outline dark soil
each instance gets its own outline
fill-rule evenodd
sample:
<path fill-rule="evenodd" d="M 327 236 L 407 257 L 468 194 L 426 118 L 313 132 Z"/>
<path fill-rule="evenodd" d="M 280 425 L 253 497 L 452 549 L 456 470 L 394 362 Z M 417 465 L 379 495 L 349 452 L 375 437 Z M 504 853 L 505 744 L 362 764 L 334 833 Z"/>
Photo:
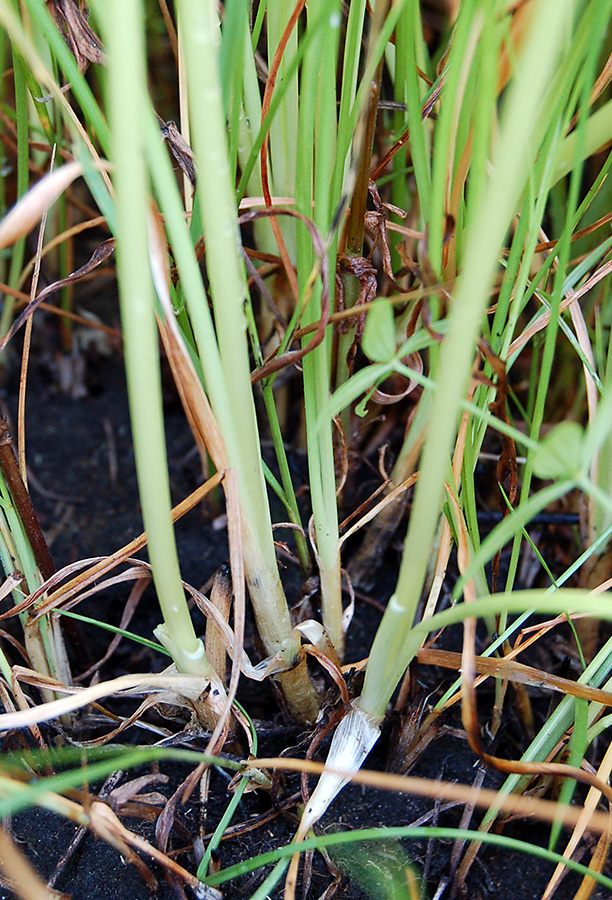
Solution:
<path fill-rule="evenodd" d="M 91 353 L 86 376 L 89 394 L 75 401 L 58 390 L 53 353 L 44 365 L 34 364 L 30 377 L 27 410 L 27 442 L 32 498 L 58 567 L 80 559 L 110 553 L 140 533 L 141 529 L 121 358 L 116 351 L 109 358 Z M 55 889 L 75 899 L 142 900 L 151 896 L 173 898 L 178 895 L 157 865 L 148 863 L 160 883 L 154 896 L 135 867 L 125 862 L 116 849 L 86 832 L 70 853 L 77 826 L 43 809 L 32 809 L 14 816 L 10 824 L 14 837 L 44 879 L 53 876 Z M 323 832 L 383 825 L 408 825 L 422 819 L 429 825 L 459 825 L 463 808 L 438 806 L 437 801 L 351 786 L 343 791 L 317 829 Z M 530 857 L 482 846 L 460 898 L 538 900 L 552 871 L 550 865 Z M 192 511 L 176 527 L 184 579 L 200 588 L 228 556 L 225 535 L 214 524 L 223 509 L 210 506 Z M 204 808 L 197 790 L 185 806 L 179 806 L 169 846 L 185 869 L 197 871 L 193 842 L 200 830 L 211 833 L 228 803 L 227 779 L 215 770 L 212 775 L 208 802 Z M 410 774 L 471 784 L 478 773 L 478 762 L 461 733 L 459 720 L 447 720 L 452 729 L 442 732 L 417 762 Z M 285 718 L 270 686 L 244 686 L 242 700 L 259 724 L 259 754 L 272 755 L 299 744 L 304 735 Z M 296 829 L 297 813 L 290 807 L 254 829 L 227 836 L 219 850 L 221 868 L 288 842 Z M 176 399 L 169 393 L 166 412 L 168 445 L 174 499 L 176 503 L 195 487 L 199 476 L 189 433 Z M 406 854 L 426 876 L 428 896 L 452 898 L 452 878 L 444 894 L 440 888 L 451 875 L 452 843 L 404 842 Z M 336 896 L 349 900 L 392 896 L 381 891 L 367 894 L 350 877 L 351 864 L 332 856 L 328 864 L 316 853 L 308 898 L 320 898 L 333 882 L 334 863 L 345 871 Z M 359 600 L 348 646 L 348 659 L 361 659 L 366 655 L 386 597 L 384 589 L 370 602 Z M 69 639 L 75 675 L 101 656 L 110 637 L 103 631 L 82 625 Z M 104 678 L 128 671 L 160 670 L 165 663 L 149 651 L 125 641 L 101 673 Z M 118 625 L 130 587 L 104 591 L 77 609 Z M 232 824 L 248 824 L 275 811 L 269 793 L 245 793 Z M 130 628 L 148 637 L 159 620 L 152 590 L 142 599 Z M 158 769 L 168 780 L 144 789 L 169 795 L 190 772 L 186 766 L 164 762 Z M 259 871 L 223 887 L 226 900 L 250 897 L 265 876 Z M 547 827 L 520 821 L 507 826 L 505 833 L 546 846 Z M 389 729 L 367 764 L 372 768 L 385 768 L 389 747 Z M 154 824 L 128 816 L 124 823 L 154 842 Z M 511 719 L 506 730 L 508 752 L 515 754 L 524 737 Z M 277 805 L 299 789 L 298 776 L 288 776 L 279 786 Z M 581 879 L 570 875 L 555 895 L 560 900 L 573 896 Z M 444 673 L 421 673 L 426 693 L 439 689 Z M 156 736 L 133 728 L 123 736 L 123 742 L 153 742 Z M 9 376 L 4 390 L 8 409 L 14 415 L 14 375 Z M 89 723 L 77 739 L 91 738 L 102 733 L 97 723 Z M 487 773 L 483 784 L 494 787 L 502 780 L 496 773 Z M 151 770 L 142 768 L 123 775 L 123 782 Z M 370 845 L 363 852 L 378 866 L 376 851 Z M 190 749 L 203 749 L 206 736 L 189 743 Z M 286 571 L 296 590 L 299 582 L 290 566 Z M 14 896 L 0 886 L 0 900 Z M 19 746 L 10 738 L 4 750 Z M 281 887 L 270 896 L 282 897 Z M 44 735 L 54 741 L 51 728 Z M 91 785 L 92 795 L 101 787 Z"/>

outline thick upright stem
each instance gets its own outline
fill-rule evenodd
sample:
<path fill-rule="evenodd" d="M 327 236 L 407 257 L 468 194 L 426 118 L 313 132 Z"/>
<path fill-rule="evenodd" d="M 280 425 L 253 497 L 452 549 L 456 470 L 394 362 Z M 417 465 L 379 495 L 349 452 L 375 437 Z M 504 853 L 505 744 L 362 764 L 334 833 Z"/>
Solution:
<path fill-rule="evenodd" d="M 142 3 L 137 0 L 125 6 L 115 0 L 103 6 L 108 54 L 109 101 L 115 169 L 118 274 L 129 399 L 140 497 L 154 580 L 164 620 L 158 634 L 172 654 L 178 668 L 185 673 L 207 676 L 209 671 L 202 642 L 196 637 L 183 590 L 173 529 L 162 410 L 158 339 L 154 311 L 154 299 L 149 257 L 149 241 L 147 221 L 149 200 L 146 170 L 142 163 L 142 150 L 145 143 L 147 102 L 144 45 L 144 12 Z"/>
<path fill-rule="evenodd" d="M 310 46 L 305 56 L 302 74 L 300 118 L 298 137 L 298 164 L 300 176 L 296 185 L 296 200 L 299 210 L 312 217 L 322 234 L 326 234 L 335 211 L 334 204 L 338 199 L 330 196 L 336 149 L 336 62 L 338 50 L 339 4 L 323 0 L 313 0 L 308 7 L 309 23 L 312 28 L 323 3 L 329 11 L 329 18 L 321 25 L 317 41 Z M 339 546 L 332 422 L 328 420 L 319 427 L 318 417 L 329 396 L 331 367 L 331 336 L 328 332 L 324 341 L 303 359 L 304 393 L 312 506 L 321 583 L 321 601 L 323 624 L 340 657 L 343 652 L 344 637 L 342 619 Z M 314 260 L 309 237 L 300 231 L 298 235 L 298 269 L 301 293 L 306 290 L 308 276 Z M 320 291 L 314 290 L 303 318 L 304 325 L 317 321 L 321 314 Z M 335 267 L 335 242 L 329 251 L 330 259 Z"/>
<path fill-rule="evenodd" d="M 212 405 L 221 428 L 230 466 L 237 470 L 242 511 L 242 537 L 246 576 L 258 626 L 266 651 L 270 654 L 280 653 L 292 662 L 299 649 L 299 640 L 294 634 L 277 566 L 263 472 L 259 437 L 250 378 L 246 317 L 244 311 L 247 287 L 241 254 L 233 183 L 228 163 L 226 126 L 219 79 L 218 56 L 219 32 L 216 5 L 212 0 L 181 0 L 178 4 L 179 20 L 185 55 L 194 152 L 198 169 L 198 189 L 197 193 L 207 251 L 206 258 L 223 381 L 230 409 L 219 409 L 215 398 L 219 396 L 213 384 L 209 385 Z M 315 693 L 303 666 L 283 681 L 288 704 L 302 719 L 311 721 L 317 705 Z M 203 354 L 202 361 L 206 375 L 206 358 Z M 302 682 L 297 690 L 296 679 Z"/>

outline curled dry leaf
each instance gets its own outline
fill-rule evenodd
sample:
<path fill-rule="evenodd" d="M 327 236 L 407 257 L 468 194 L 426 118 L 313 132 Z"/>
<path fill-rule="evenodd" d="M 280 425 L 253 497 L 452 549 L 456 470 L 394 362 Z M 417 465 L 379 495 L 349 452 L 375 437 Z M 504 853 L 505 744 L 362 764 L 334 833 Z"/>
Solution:
<path fill-rule="evenodd" d="M 419 383 L 415 378 L 410 378 L 405 389 L 396 394 L 392 394 L 384 392 L 379 389 L 374 390 L 372 397 L 373 400 L 382 405 L 391 405 L 397 403 L 406 397 L 415 390 Z M 406 360 L 402 360 L 405 366 L 409 367 L 420 375 L 423 373 L 423 362 L 419 353 L 412 353 Z"/>
<path fill-rule="evenodd" d="M 112 254 L 115 248 L 115 240 L 111 238 L 105 241 L 97 247 L 88 262 L 76 270 L 65 278 L 52 283 L 35 296 L 21 313 L 13 322 L 10 328 L 0 342 L 0 354 L 12 338 L 32 315 L 39 306 L 49 297 L 64 287 L 77 281 L 89 274 Z"/>
<path fill-rule="evenodd" d="M 130 847 L 128 840 L 131 834 L 121 823 L 113 811 L 104 802 L 96 801 L 90 807 L 89 814 L 90 818 L 89 825 L 91 831 L 115 848 L 125 859 L 136 867 L 150 890 L 155 892 L 158 888 L 158 881 L 148 867 Z"/>
<path fill-rule="evenodd" d="M 285 367 L 296 364 L 306 355 L 316 348 L 323 340 L 330 315 L 329 302 L 329 275 L 327 258 L 321 236 L 314 224 L 309 218 L 294 210 L 270 207 L 245 213 L 238 218 L 239 226 L 248 225 L 260 218 L 274 218 L 278 216 L 291 216 L 302 222 L 309 231 L 317 261 L 311 273 L 305 295 L 310 296 L 316 276 L 320 276 L 322 289 L 320 301 L 321 307 L 321 315 L 312 338 L 308 344 L 297 350 L 288 350 L 279 356 L 272 355 L 263 365 L 252 373 L 251 380 L 254 384 Z M 293 336 L 293 342 L 302 336 L 297 331 Z"/>
<path fill-rule="evenodd" d="M 52 0 L 47 3 L 47 7 L 64 38 L 77 63 L 80 73 L 85 72 L 90 62 L 101 64 L 105 64 L 105 57 L 101 41 L 88 24 L 89 12 L 88 6 L 84 5 L 80 9 L 75 5 L 74 0 Z"/>
<path fill-rule="evenodd" d="M 129 804 L 140 803 L 144 804 L 163 805 L 168 800 L 164 795 L 156 791 L 144 794 L 142 790 L 152 784 L 167 784 L 169 779 L 167 775 L 160 773 L 150 773 L 132 779 L 112 789 L 108 798 L 114 812 L 118 812 Z"/>

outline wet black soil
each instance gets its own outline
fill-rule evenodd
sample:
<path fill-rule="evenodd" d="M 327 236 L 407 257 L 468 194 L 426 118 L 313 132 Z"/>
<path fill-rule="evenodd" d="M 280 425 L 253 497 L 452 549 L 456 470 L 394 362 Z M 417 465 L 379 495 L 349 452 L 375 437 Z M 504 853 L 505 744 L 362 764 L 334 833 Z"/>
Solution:
<path fill-rule="evenodd" d="M 74 400 L 59 390 L 54 355 L 32 365 L 27 402 L 27 448 L 32 498 L 58 567 L 88 557 L 110 553 L 142 532 L 131 446 L 125 385 L 120 354 L 115 350 L 108 356 L 90 353 L 86 374 L 87 394 Z M 138 900 L 177 897 L 177 891 L 157 865 L 146 860 L 160 885 L 154 894 L 134 865 L 128 864 L 114 847 L 86 832 L 73 844 L 78 827 L 42 808 L 15 814 L 10 824 L 14 838 L 44 879 L 53 878 L 54 889 L 77 900 Z M 538 900 L 553 869 L 548 863 L 493 847 L 482 847 L 461 891 L 453 893 L 452 842 L 404 841 L 405 854 L 425 876 L 427 897 L 448 898 Z M 323 832 L 389 825 L 459 825 L 463 808 L 440 805 L 435 800 L 347 786 L 316 830 Z M 297 822 L 295 807 L 283 808 L 283 801 L 300 789 L 298 776 L 288 776 L 281 782 L 275 801 L 264 790 L 245 794 L 231 824 L 259 826 L 228 833 L 218 852 L 218 865 L 224 867 L 289 842 Z M 218 525 L 224 509 L 210 504 L 189 513 L 176 527 L 183 578 L 197 587 L 204 586 L 227 556 L 226 538 Z M 228 803 L 227 777 L 214 769 L 207 804 L 203 804 L 197 790 L 177 814 L 168 849 L 191 873 L 197 870 L 197 834 L 212 832 Z M 462 733 L 456 717 L 418 760 L 410 774 L 470 784 L 478 776 L 479 764 Z M 274 755 L 299 744 L 305 736 L 285 716 L 270 686 L 245 686 L 240 696 L 259 727 L 259 755 Z M 168 393 L 166 413 L 168 450 L 174 502 L 178 502 L 196 486 L 200 475 L 189 432 L 175 397 Z M 350 879 L 358 865 L 331 853 L 329 861 L 316 854 L 307 898 L 330 897 L 335 872 L 343 871 L 335 896 L 351 900 L 396 896 L 378 888 L 364 894 L 363 884 Z M 348 659 L 365 657 L 393 581 L 394 558 L 392 553 L 374 598 L 359 600 L 348 643 Z M 130 671 L 158 670 L 166 664 L 152 652 L 124 641 L 101 673 L 104 678 Z M 110 637 L 92 626 L 79 626 L 79 634 L 68 639 L 76 675 L 102 655 Z M 77 609 L 118 625 L 130 586 L 121 586 L 101 593 Z M 184 764 L 161 762 L 155 770 L 168 777 L 144 790 L 169 795 L 190 771 Z M 159 617 L 151 589 L 139 605 L 130 629 L 149 637 Z M 226 900 L 251 897 L 268 869 L 244 876 L 222 888 Z M 545 846 L 549 830 L 536 823 L 509 823 L 505 833 Z M 148 804 L 149 822 L 127 815 L 124 823 L 154 843 L 154 818 L 161 802 L 159 796 Z M 390 741 L 388 728 L 367 765 L 385 769 Z M 5 384 L 5 406 L 12 416 L 15 412 L 15 375 L 10 371 Z M 525 737 L 511 720 L 508 724 L 508 752 L 516 753 Z M 157 737 L 134 728 L 122 735 L 122 742 L 151 743 Z M 581 879 L 570 875 L 555 895 L 560 900 L 573 896 Z M 420 675 L 426 692 L 439 690 L 444 675 L 439 672 Z M 99 724 L 89 723 L 75 739 L 89 739 L 102 733 Z M 375 867 L 383 865 L 372 845 L 360 851 Z M 294 568 L 288 565 L 289 591 L 297 592 L 299 580 Z M 491 771 L 485 775 L 484 786 L 498 786 L 501 777 Z M 143 767 L 122 776 L 123 782 L 152 770 Z M 204 749 L 205 736 L 190 742 L 190 749 Z M 0 886 L 0 900 L 14 896 Z M 53 743 L 55 735 L 51 728 L 44 736 Z M 157 719 L 158 724 L 171 729 L 169 722 Z M 11 739 L 4 750 L 19 746 Z M 280 886 L 270 897 L 283 896 Z M 205 623 L 195 613 L 199 629 Z M 605 892 L 592 894 L 602 900 Z"/>

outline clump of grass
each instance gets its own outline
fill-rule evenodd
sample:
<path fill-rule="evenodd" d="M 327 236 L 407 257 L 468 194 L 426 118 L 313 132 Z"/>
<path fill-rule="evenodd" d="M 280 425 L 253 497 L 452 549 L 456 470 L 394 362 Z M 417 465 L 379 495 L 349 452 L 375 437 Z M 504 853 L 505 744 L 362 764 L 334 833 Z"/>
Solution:
<path fill-rule="evenodd" d="M 93 92 L 43 2 L 25 0 L 23 23 L 5 0 L 0 15 L 14 48 L 19 197 L 26 195 L 29 128 L 24 125 L 27 84 L 53 96 L 56 131 L 82 170 L 116 243 L 122 322 L 139 488 L 151 566 L 164 621 L 155 631 L 180 674 L 218 686 L 210 724 L 219 738 L 234 698 L 241 664 L 242 596 L 245 582 L 266 656 L 262 666 L 279 681 L 292 716 L 312 725 L 321 701 L 304 653 L 303 636 L 341 686 L 350 608 L 343 608 L 341 508 L 353 502 L 342 490 L 338 458 L 361 452 L 372 421 L 390 405 L 382 386 L 392 377 L 406 387 L 394 413 L 403 441 L 383 493 L 373 552 L 366 538 L 357 574 L 371 567 L 397 525 L 395 512 L 415 485 L 398 581 L 369 652 L 361 694 L 349 697 L 328 758 L 328 769 L 307 805 L 297 839 L 302 840 L 375 743 L 391 700 L 429 635 L 452 623 L 463 623 L 461 678 L 426 719 L 427 723 L 461 695 L 464 727 L 475 752 L 509 776 L 500 798 L 542 772 L 570 777 L 561 799 L 569 805 L 574 781 L 587 781 L 591 805 L 606 789 L 606 762 L 595 776 L 581 774 L 580 764 L 603 724 L 600 688 L 608 690 L 612 656 L 592 632 L 576 626 L 585 654 L 583 674 L 519 762 L 500 761 L 481 746 L 475 700 L 475 673 L 497 677 L 492 732 L 499 728 L 508 680 L 531 677 L 511 664 L 510 640 L 534 612 L 610 618 L 606 603 L 589 592 L 607 587 L 602 574 L 609 562 L 609 299 L 607 217 L 598 214 L 612 157 L 603 151 L 593 169 L 583 164 L 612 138 L 605 41 L 600 24 L 612 5 L 543 0 L 518 6 L 469 0 L 457 6 L 434 42 L 426 38 L 424 12 L 416 1 L 364 3 L 269 1 L 251 10 L 246 0 L 226 2 L 221 23 L 215 3 L 178 0 L 169 30 L 177 60 L 178 126 L 157 122 L 148 89 L 144 5 L 92 2 L 92 23 L 102 34 L 105 56 L 96 71 L 102 98 Z M 236 615 L 225 633 L 235 655 L 228 696 L 193 629 L 180 576 L 169 491 L 159 371 L 159 330 L 201 458 L 212 462 L 226 493 Z M 536 514 L 578 491 L 585 499 L 582 556 L 564 572 L 540 556 L 552 583 L 545 589 L 524 591 L 516 578 L 529 522 Z M 297 532 L 296 550 L 304 570 L 311 564 L 319 579 L 321 621 L 294 627 L 279 573 L 265 479 L 280 497 Z M 313 521 L 304 529 L 285 448 L 281 374 L 298 364 Z M 483 538 L 478 512 L 478 466 L 485 444 L 495 439 L 501 451 L 492 487 L 500 502 L 501 521 Z M 585 384 L 575 395 L 571 422 L 559 422 L 551 405 L 561 353 Z M 451 609 L 442 611 L 440 595 L 454 544 L 459 572 Z M 271 434 L 281 480 L 272 476 L 260 452 L 262 428 Z M 17 235 L 8 282 L 14 288 L 23 264 L 23 235 Z M 483 654 L 476 656 L 475 622 L 482 617 L 491 639 Z M 555 761 L 563 733 L 573 726 L 568 764 Z M 494 801 L 479 828 L 483 841 L 499 810 Z M 507 545 L 513 547 L 503 585 L 499 560 Z M 582 566 L 581 591 L 561 587 Z M 254 246 L 245 248 L 240 227 L 251 225 Z M 350 531 L 367 527 L 373 513 L 365 512 Z M 470 849 L 458 870 L 464 878 L 474 854 Z M 295 881 L 297 855 L 288 872 L 288 893 Z M 269 310 L 256 309 L 255 284 Z M 59 90 L 62 79 L 70 83 L 73 101 Z M 497 657 L 498 669 L 487 669 L 481 658 Z M 255 413 L 260 390 L 267 419 Z"/>

